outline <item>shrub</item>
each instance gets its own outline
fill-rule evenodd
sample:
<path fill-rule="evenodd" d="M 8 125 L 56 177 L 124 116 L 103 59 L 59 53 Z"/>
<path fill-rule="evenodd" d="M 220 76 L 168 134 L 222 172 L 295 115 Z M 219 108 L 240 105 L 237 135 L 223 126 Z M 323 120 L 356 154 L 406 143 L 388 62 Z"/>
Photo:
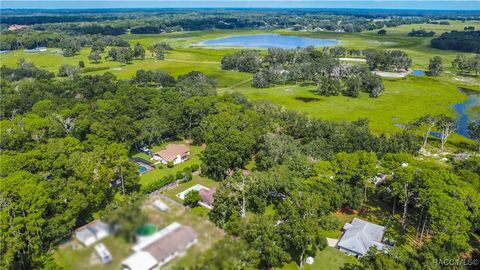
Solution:
<path fill-rule="evenodd" d="M 178 171 L 176 174 L 176 179 L 178 179 L 183 180 L 183 179 L 185 175 L 186 174 L 182 171 Z"/>
<path fill-rule="evenodd" d="M 192 164 L 194 165 L 190 165 L 192 166 L 190 167 L 192 172 L 195 172 L 199 170 L 200 166 L 197 164 Z"/>
<path fill-rule="evenodd" d="M 190 167 L 186 167 L 183 171 L 182 177 L 183 182 L 187 182 L 192 180 L 193 177 L 192 172 L 192 168 Z"/>
<path fill-rule="evenodd" d="M 87 67 L 82 69 L 81 72 L 81 73 L 85 73 L 97 71 L 106 70 L 110 68 L 107 66 L 102 66 L 100 67 Z"/>
<path fill-rule="evenodd" d="M 141 191 L 142 193 L 147 194 L 159 189 L 175 181 L 176 179 L 174 175 L 168 175 L 147 185 L 143 186 L 142 185 Z"/>
<path fill-rule="evenodd" d="M 174 166 L 173 162 L 169 161 L 168 163 L 167 161 L 167 166 L 168 168 L 172 168 Z"/>
<path fill-rule="evenodd" d="M 199 194 L 199 191 L 193 190 L 189 192 L 185 196 L 183 204 L 186 206 L 194 207 L 198 206 L 198 202 L 202 199 L 201 198 Z"/>

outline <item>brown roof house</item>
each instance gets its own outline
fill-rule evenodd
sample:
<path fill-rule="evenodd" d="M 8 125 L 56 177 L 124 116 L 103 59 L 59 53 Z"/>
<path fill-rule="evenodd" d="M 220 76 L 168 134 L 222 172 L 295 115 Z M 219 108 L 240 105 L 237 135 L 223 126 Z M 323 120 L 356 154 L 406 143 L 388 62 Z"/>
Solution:
<path fill-rule="evenodd" d="M 190 149 L 184 144 L 170 144 L 166 146 L 166 148 L 162 150 L 155 153 L 153 157 L 156 160 L 166 165 L 168 162 L 172 162 L 175 165 L 187 160 L 190 154 Z"/>
<path fill-rule="evenodd" d="M 200 188 L 199 194 L 201 198 L 201 201 L 198 203 L 210 209 L 213 209 L 213 205 L 214 199 L 213 195 L 215 194 L 216 190 L 215 188 L 209 189 L 202 188 L 201 190 Z"/>
<path fill-rule="evenodd" d="M 131 248 L 135 253 L 122 262 L 123 269 L 134 270 L 147 270 L 155 268 L 157 269 L 166 263 L 178 256 L 185 254 L 185 251 L 197 241 L 197 234 L 191 227 L 182 225 L 178 223 L 173 223 L 138 243 Z"/>

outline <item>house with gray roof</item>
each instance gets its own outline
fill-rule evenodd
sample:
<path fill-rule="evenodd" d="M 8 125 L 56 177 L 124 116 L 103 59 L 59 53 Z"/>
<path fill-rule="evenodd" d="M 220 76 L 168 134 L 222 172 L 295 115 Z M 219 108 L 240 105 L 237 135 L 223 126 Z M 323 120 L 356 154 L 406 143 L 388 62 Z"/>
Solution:
<path fill-rule="evenodd" d="M 384 249 L 387 245 L 382 242 L 384 233 L 385 231 L 385 227 L 369 222 L 356 218 L 355 217 L 351 223 L 346 223 L 343 227 L 344 233 L 338 242 L 337 247 L 342 251 L 348 255 L 359 257 L 365 256 L 371 247 L 375 247 L 379 250 Z"/>

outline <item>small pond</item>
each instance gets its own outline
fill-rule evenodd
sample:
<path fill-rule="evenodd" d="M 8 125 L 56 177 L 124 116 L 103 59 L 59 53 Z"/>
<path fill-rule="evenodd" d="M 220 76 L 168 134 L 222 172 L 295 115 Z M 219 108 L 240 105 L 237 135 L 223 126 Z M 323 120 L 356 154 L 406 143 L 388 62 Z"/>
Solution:
<path fill-rule="evenodd" d="M 457 117 L 457 133 L 463 136 L 470 138 L 468 134 L 468 124 L 475 119 L 471 119 L 471 116 L 468 111 L 473 107 L 480 105 L 480 92 L 464 88 L 457 88 L 469 98 L 463 102 L 459 103 L 453 105 L 453 107 L 458 116 Z"/>
<path fill-rule="evenodd" d="M 239 35 L 207 40 L 199 43 L 198 45 L 203 46 L 237 47 L 256 48 L 283 48 L 290 49 L 288 48 L 307 47 L 312 46 L 316 47 L 337 45 L 341 41 L 333 39 L 321 39 L 293 36 L 287 36 L 275 34 L 259 34 L 257 35 Z"/>
<path fill-rule="evenodd" d="M 417 76 L 423 76 L 425 75 L 425 71 L 423 70 L 418 70 L 414 69 L 412 72 L 412 75 Z"/>

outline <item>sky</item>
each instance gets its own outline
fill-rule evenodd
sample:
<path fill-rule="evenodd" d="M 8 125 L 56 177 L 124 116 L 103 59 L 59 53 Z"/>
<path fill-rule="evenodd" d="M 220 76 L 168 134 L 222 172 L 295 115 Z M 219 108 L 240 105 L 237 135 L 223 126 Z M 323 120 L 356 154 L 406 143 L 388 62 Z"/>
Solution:
<path fill-rule="evenodd" d="M 463 0 L 446 0 L 440 1 L 418 0 L 399 1 L 397 0 L 375 0 L 371 1 L 357 0 L 339 0 L 335 1 L 329 0 L 325 1 L 321 0 L 283 0 L 279 1 L 273 0 L 178 0 L 155 0 L 145 1 L 123 0 L 111 1 L 113 0 L 65 0 L 61 1 L 39 0 L 35 1 L 25 0 L 0 0 L 0 6 L 2 9 L 9 8 L 43 8 L 47 9 L 86 8 L 345 8 L 386 9 L 412 9 L 445 10 L 480 10 L 480 0 L 471 1 Z"/>

